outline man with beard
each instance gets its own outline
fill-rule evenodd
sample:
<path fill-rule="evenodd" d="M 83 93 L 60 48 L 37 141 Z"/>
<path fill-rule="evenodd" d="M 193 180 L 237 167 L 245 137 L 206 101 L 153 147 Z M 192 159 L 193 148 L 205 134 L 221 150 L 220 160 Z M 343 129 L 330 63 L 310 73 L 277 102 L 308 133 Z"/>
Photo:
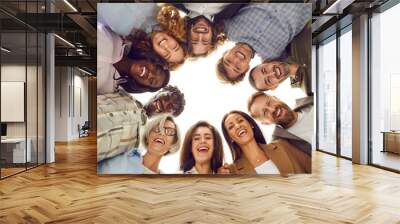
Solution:
<path fill-rule="evenodd" d="M 289 57 L 285 60 L 265 61 L 261 64 L 251 69 L 249 77 L 250 84 L 259 91 L 274 90 L 284 81 L 289 77 L 292 88 L 301 88 L 307 96 L 313 96 L 312 90 L 311 69 L 311 27 L 308 23 L 305 28 L 293 39 L 288 50 Z"/>
<path fill-rule="evenodd" d="M 169 113 L 176 117 L 183 112 L 185 104 L 184 96 L 177 87 L 168 85 L 162 89 L 144 106 L 131 95 L 122 90 L 115 93 L 99 95 L 97 97 L 97 152 L 98 162 L 107 158 L 110 158 L 125 152 L 133 147 L 137 147 L 139 143 L 140 130 L 142 126 L 146 124 L 148 118 L 161 113 Z"/>
<path fill-rule="evenodd" d="M 195 57 L 207 55 L 215 49 L 218 44 L 223 42 L 225 38 L 224 32 L 223 31 L 222 20 L 227 19 L 235 15 L 239 9 L 243 7 L 245 3 L 238 4 L 224 3 L 174 3 L 173 5 L 187 14 L 186 21 L 187 46 L 189 54 Z"/>
<path fill-rule="evenodd" d="M 297 107 L 293 110 L 287 105 L 276 97 L 268 95 L 263 92 L 257 92 L 250 97 L 248 104 L 248 109 L 252 117 L 261 122 L 262 124 L 267 125 L 275 124 L 276 126 L 272 137 L 275 139 L 283 138 L 289 141 L 296 141 L 295 145 L 297 145 L 303 151 L 309 154 L 311 153 L 311 145 L 313 142 L 313 118 L 314 114 L 313 109 L 313 97 L 308 97 L 297 100 Z"/>
<path fill-rule="evenodd" d="M 147 104 L 143 108 L 149 118 L 160 113 L 171 113 L 175 117 L 179 116 L 183 112 L 185 104 L 184 94 L 176 87 L 169 85 L 157 92 L 157 94 L 152 97 Z"/>
<path fill-rule="evenodd" d="M 222 58 L 217 62 L 217 75 L 223 81 L 234 84 L 242 80 L 249 69 L 249 64 L 255 53 L 263 60 L 272 60 L 280 57 L 287 46 L 292 40 L 304 27 L 311 18 L 311 5 L 302 3 L 298 4 L 291 3 L 286 4 L 262 3 L 255 4 L 251 3 L 240 9 L 237 15 L 224 22 L 226 35 L 228 39 L 237 43 L 233 48 L 224 53 Z"/>
<path fill-rule="evenodd" d="M 205 16 L 201 15 L 194 18 L 187 19 L 186 29 L 187 37 L 187 43 L 188 51 L 190 55 L 195 57 L 208 55 L 210 52 L 216 48 L 218 42 L 222 42 L 221 36 L 221 32 L 217 31 L 216 26 L 208 19 Z"/>
<path fill-rule="evenodd" d="M 275 90 L 280 84 L 288 78 L 290 78 L 291 86 L 296 88 L 301 88 L 308 96 L 312 96 L 311 86 L 311 82 L 309 72 L 307 66 L 304 64 L 300 65 L 300 64 L 286 62 L 280 61 L 265 61 L 264 63 L 257 66 L 253 68 L 250 72 L 249 79 L 250 83 L 253 87 L 259 91 Z"/>

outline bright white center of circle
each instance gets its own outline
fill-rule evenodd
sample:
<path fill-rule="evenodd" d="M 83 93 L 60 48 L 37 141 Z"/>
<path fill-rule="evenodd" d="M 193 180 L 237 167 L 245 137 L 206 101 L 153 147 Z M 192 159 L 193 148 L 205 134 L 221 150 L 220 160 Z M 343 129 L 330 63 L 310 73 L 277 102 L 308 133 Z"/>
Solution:
<path fill-rule="evenodd" d="M 221 82 L 216 75 L 216 64 L 222 56 L 224 52 L 232 48 L 235 43 L 227 41 L 208 56 L 192 59 L 187 59 L 185 63 L 175 71 L 171 71 L 170 85 L 177 86 L 184 93 L 186 104 L 183 113 L 175 119 L 181 132 L 182 141 L 187 130 L 198 121 L 203 120 L 208 122 L 218 129 L 224 144 L 224 162 L 230 164 L 232 161 L 230 150 L 222 134 L 221 123 L 223 116 L 227 113 L 233 110 L 239 110 L 248 113 L 247 108 L 247 100 L 256 90 L 252 88 L 248 80 L 249 71 L 242 81 L 234 85 Z M 276 90 L 267 92 L 269 94 L 274 95 L 293 108 L 295 104 L 295 100 L 306 95 L 298 88 L 290 88 L 290 79 L 286 79 Z M 159 167 L 162 173 L 180 173 L 179 168 L 179 162 L 180 150 L 174 154 L 163 157 Z M 144 93 L 142 94 L 132 94 L 136 99 L 145 104 L 156 93 Z M 266 139 L 269 143 L 271 135 L 274 126 L 266 126 L 257 122 L 261 128 Z M 251 60 L 250 69 L 261 63 L 261 59 L 257 56 Z"/>

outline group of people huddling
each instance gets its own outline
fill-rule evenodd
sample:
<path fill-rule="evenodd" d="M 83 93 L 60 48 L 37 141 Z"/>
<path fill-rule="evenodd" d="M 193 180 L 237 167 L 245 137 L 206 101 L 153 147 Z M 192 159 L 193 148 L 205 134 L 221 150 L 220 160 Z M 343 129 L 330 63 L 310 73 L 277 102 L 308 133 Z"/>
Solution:
<path fill-rule="evenodd" d="M 98 174 L 151 174 L 160 173 L 159 164 L 163 156 L 180 151 L 180 170 L 186 174 L 272 174 L 311 173 L 311 148 L 313 128 L 312 94 L 309 82 L 309 56 L 304 54 L 311 49 L 309 33 L 306 28 L 311 18 L 311 8 L 309 4 L 297 4 L 249 3 L 245 4 L 213 3 L 202 4 L 198 3 L 164 4 L 160 6 L 154 3 L 128 4 L 98 4 L 98 19 L 97 32 L 98 60 L 97 73 L 98 91 L 97 104 L 98 120 L 97 124 Z M 173 120 L 183 112 L 185 104 L 184 94 L 175 86 L 168 85 L 171 70 L 177 69 L 189 57 L 205 57 L 226 40 L 234 41 L 236 45 L 225 53 L 216 65 L 216 74 L 224 82 L 234 84 L 243 80 L 249 70 L 249 82 L 258 91 L 250 97 L 248 104 L 249 115 L 241 111 L 232 111 L 224 115 L 221 122 L 222 133 L 231 151 L 233 164 L 224 164 L 223 141 L 217 129 L 206 121 L 198 121 L 186 133 L 182 142 L 178 124 Z M 299 100 L 296 108 L 292 109 L 279 99 L 263 92 L 275 89 L 289 77 L 293 88 L 301 87 L 309 97 Z M 272 143 L 267 143 L 260 128 L 254 119 L 258 120 L 264 125 L 276 125 Z M 136 94 L 146 92 L 156 92 L 152 99 L 144 105 L 133 97 L 132 93 Z M 256 54 L 263 58 L 263 63 L 250 69 L 249 63 Z"/>

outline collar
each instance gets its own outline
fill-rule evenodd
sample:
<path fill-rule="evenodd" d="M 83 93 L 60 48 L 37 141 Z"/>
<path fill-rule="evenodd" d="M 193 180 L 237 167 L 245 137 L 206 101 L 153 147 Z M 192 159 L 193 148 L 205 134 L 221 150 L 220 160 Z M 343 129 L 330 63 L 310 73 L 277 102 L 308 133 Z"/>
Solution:
<path fill-rule="evenodd" d="M 300 85 L 303 80 L 303 78 L 306 73 L 306 69 L 305 65 L 300 65 L 297 70 L 295 76 L 295 77 L 290 79 L 291 83 L 291 85 L 295 85 L 300 86 Z"/>
<path fill-rule="evenodd" d="M 193 19 L 193 18 L 197 18 L 195 17 L 199 16 L 203 14 L 200 14 L 194 11 L 190 11 L 188 15 L 187 16 Z M 213 16 L 207 14 L 204 14 L 202 15 L 210 21 L 213 21 Z"/>
<path fill-rule="evenodd" d="M 314 97 L 312 96 L 307 96 L 309 97 L 299 98 L 301 99 L 296 99 L 296 106 L 293 110 L 296 112 L 298 112 L 302 109 L 309 106 L 313 106 L 314 101 Z"/>
<path fill-rule="evenodd" d="M 285 150 L 278 146 L 279 142 L 271 142 L 273 143 L 265 144 L 259 144 L 263 151 L 276 166 L 280 172 L 281 176 L 287 177 L 289 172 L 288 173 L 286 169 L 290 170 L 294 170 L 293 164 L 291 163 L 287 163 L 287 161 L 291 161 L 288 156 Z"/>
<path fill-rule="evenodd" d="M 257 174 L 254 168 L 246 158 L 243 154 L 242 157 L 234 162 L 235 167 L 238 173 L 241 174 Z"/>
<path fill-rule="evenodd" d="M 282 167 L 286 166 L 290 166 L 289 170 L 290 169 L 294 170 L 292 166 L 292 164 L 285 165 L 287 161 L 290 161 L 287 155 L 278 145 L 279 144 L 272 143 L 268 144 L 259 144 L 260 147 L 268 158 L 275 164 L 279 171 L 281 176 L 287 177 L 288 176 L 288 172 L 284 171 Z M 254 168 L 246 158 L 247 157 L 243 156 L 235 162 L 234 163 L 237 170 L 239 174 L 257 174 Z"/>
<path fill-rule="evenodd" d="M 196 169 L 194 165 L 190 170 L 184 172 L 184 174 L 198 174 L 197 170 Z"/>

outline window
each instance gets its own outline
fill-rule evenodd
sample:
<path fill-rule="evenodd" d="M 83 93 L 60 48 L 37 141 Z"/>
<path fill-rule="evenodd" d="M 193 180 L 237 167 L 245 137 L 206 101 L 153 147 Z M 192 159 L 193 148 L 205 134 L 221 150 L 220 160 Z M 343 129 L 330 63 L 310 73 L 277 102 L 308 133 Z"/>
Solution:
<path fill-rule="evenodd" d="M 340 43 L 340 103 L 340 155 L 345 157 L 352 158 L 352 38 L 351 25 L 343 30 L 341 35 L 339 39 Z"/>
<path fill-rule="evenodd" d="M 2 126 L 2 138 L 0 146 L 0 179 L 4 178 L 37 166 L 41 164 L 45 163 L 45 61 L 46 57 L 45 48 L 45 34 L 27 26 L 23 22 L 19 21 L 0 11 L 0 17 L 11 22 L 2 24 L 1 23 L 0 36 L 1 55 L 0 60 L 0 84 L 1 99 L 0 110 L 1 114 L 6 115 L 1 118 L 0 122 Z M 21 10 L 21 15 L 26 12 L 29 13 L 38 13 L 43 11 L 41 7 L 45 2 L 43 1 L 25 2 L 20 1 L 17 5 Z M 15 2 L 5 2 L 1 1 L 0 5 L 4 6 L 8 5 L 15 6 Z M 15 101 L 12 101 L 10 95 L 14 97 Z M 19 109 L 12 110 L 11 107 Z"/>
<path fill-rule="evenodd" d="M 326 42 L 319 45 L 318 50 L 318 113 L 318 142 L 317 149 L 336 154 L 336 91 L 336 52 L 336 36 L 331 36 Z"/>
<path fill-rule="evenodd" d="M 374 14 L 371 20 L 371 72 L 370 85 L 371 89 L 370 106 L 370 119 L 371 123 L 370 128 L 370 135 L 372 143 L 371 147 L 371 161 L 373 164 L 400 171 L 400 102 L 399 98 L 400 92 L 400 68 L 398 58 L 398 52 L 400 52 L 400 43 L 399 45 L 400 34 L 395 28 L 400 20 L 400 3 L 393 7 L 379 14 Z"/>

